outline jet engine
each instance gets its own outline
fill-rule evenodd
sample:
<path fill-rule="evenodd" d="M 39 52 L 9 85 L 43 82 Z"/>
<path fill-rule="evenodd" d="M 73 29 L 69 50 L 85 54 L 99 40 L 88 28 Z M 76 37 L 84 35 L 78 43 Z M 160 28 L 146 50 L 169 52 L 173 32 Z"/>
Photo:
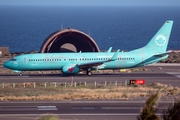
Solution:
<path fill-rule="evenodd" d="M 77 65 L 73 66 L 75 65 L 65 65 L 67 66 L 63 66 L 61 71 L 62 71 L 63 74 L 75 74 L 79 73 L 80 69 Z"/>

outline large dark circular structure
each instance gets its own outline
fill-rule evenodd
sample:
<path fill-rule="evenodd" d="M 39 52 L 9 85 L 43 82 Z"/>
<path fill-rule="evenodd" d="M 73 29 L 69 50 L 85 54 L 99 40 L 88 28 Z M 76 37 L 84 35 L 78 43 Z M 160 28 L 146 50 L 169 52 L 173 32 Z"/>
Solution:
<path fill-rule="evenodd" d="M 80 52 L 78 51 L 87 52 L 98 52 L 100 51 L 99 48 L 93 39 L 88 35 L 80 31 L 75 29 L 67 28 L 53 33 L 48 37 L 46 39 L 43 43 L 41 47 L 40 52 L 45 53 L 62 52 Z"/>

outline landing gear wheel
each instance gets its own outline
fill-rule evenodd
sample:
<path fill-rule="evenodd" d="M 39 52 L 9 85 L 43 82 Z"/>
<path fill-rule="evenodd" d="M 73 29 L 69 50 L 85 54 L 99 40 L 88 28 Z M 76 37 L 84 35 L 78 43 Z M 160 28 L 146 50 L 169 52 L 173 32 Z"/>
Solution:
<path fill-rule="evenodd" d="M 90 75 L 91 77 L 92 73 L 91 71 L 87 71 L 86 73 L 89 77 Z"/>
<path fill-rule="evenodd" d="M 19 73 L 19 76 L 22 76 L 22 73 Z"/>

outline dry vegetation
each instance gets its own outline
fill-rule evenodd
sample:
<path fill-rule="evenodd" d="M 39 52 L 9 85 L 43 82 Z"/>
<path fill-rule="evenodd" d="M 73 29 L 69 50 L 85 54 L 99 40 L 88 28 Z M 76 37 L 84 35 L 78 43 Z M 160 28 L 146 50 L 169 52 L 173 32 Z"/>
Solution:
<path fill-rule="evenodd" d="M 133 99 L 139 97 L 146 97 L 153 93 L 159 91 L 160 89 L 161 96 L 172 96 L 179 95 L 180 91 L 180 88 L 175 87 L 162 84 L 158 83 L 154 84 L 141 86 L 135 85 L 122 86 L 124 85 L 118 86 L 100 86 L 94 87 L 96 86 L 87 85 L 86 87 L 82 86 L 72 87 L 54 87 L 50 86 L 44 87 L 36 86 L 36 88 L 30 87 L 24 88 L 20 86 L 16 88 L 12 88 L 12 86 L 7 86 L 4 88 L 0 87 L 0 101 L 4 101 L 23 100 L 60 100 L 64 101 L 75 100 L 95 100 L 102 99 L 106 100 Z"/>
<path fill-rule="evenodd" d="M 160 63 L 180 63 L 180 52 L 178 51 L 173 51 L 175 52 L 171 52 L 166 60 L 161 61 Z"/>

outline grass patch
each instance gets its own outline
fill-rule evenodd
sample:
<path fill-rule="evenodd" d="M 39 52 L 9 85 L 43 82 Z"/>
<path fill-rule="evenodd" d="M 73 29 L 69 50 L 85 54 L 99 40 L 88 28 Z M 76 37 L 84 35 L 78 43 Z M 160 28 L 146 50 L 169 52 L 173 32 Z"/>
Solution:
<path fill-rule="evenodd" d="M 56 100 L 67 101 L 80 99 L 87 100 L 96 100 L 100 99 L 111 100 L 118 99 L 116 100 L 125 99 L 133 99 L 139 97 L 147 97 L 153 93 L 159 91 L 160 91 L 162 97 L 163 96 L 168 96 L 172 95 L 177 96 L 180 92 L 180 88 L 157 83 L 149 85 L 145 85 L 141 86 L 133 85 L 126 86 L 122 85 L 116 86 L 106 86 L 102 85 L 101 87 L 94 87 L 90 85 L 84 86 L 70 87 L 72 86 L 64 87 L 55 87 L 48 85 L 46 86 L 48 87 L 37 86 L 42 84 L 38 83 L 36 87 L 25 87 L 27 88 L 20 87 L 14 88 L 10 85 L 5 87 L 5 88 L 0 87 L 0 101 L 4 101 L 23 100 Z M 28 84 L 33 84 L 31 83 L 30 83 Z"/>

